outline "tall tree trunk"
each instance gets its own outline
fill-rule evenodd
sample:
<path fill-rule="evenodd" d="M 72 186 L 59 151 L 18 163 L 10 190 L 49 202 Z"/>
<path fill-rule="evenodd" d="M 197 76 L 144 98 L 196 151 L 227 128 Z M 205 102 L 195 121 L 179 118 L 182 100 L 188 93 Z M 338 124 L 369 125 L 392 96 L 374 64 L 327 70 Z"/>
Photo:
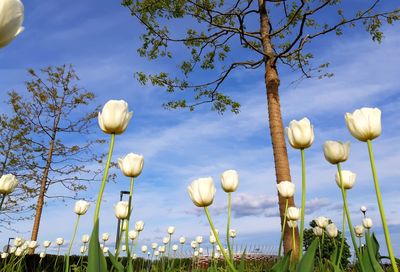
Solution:
<path fill-rule="evenodd" d="M 267 99 L 268 106 L 269 124 L 275 166 L 276 182 L 285 181 L 291 181 L 289 162 L 287 152 L 284 135 L 284 130 L 281 113 L 280 105 L 279 90 L 280 80 L 275 62 L 274 53 L 269 35 L 269 19 L 265 4 L 267 0 L 258 0 L 259 5 L 260 23 L 260 29 L 262 40 L 264 54 L 266 55 L 265 60 L 265 79 Z M 284 251 L 287 252 L 292 249 L 292 236 L 291 229 L 286 225 L 284 236 Z M 279 201 L 279 208 L 282 227 L 284 216 L 286 199 L 279 196 L 278 193 Z M 296 227 L 295 235 L 296 245 L 299 245 L 298 229 Z M 290 207 L 295 205 L 293 197 L 288 200 L 289 206 Z M 296 247 L 296 256 L 298 252 L 298 247 Z"/>

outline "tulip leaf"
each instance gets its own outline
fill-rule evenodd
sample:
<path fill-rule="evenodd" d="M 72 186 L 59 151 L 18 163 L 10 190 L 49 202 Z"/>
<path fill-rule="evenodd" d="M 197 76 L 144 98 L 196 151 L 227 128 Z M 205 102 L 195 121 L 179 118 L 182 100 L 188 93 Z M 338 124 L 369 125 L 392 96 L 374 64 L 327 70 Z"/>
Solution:
<path fill-rule="evenodd" d="M 244 272 L 245 270 L 245 263 L 246 253 L 246 249 L 245 249 L 242 254 L 240 262 L 238 271 L 240 272 Z"/>
<path fill-rule="evenodd" d="M 299 272 L 313 272 L 314 270 L 314 263 L 316 250 L 318 246 L 319 242 L 319 238 L 317 236 L 308 248 L 306 252 L 301 259 L 297 267 L 296 271 Z"/>
<path fill-rule="evenodd" d="M 334 261 L 333 262 L 331 257 L 331 260 L 327 260 L 327 263 L 333 268 L 333 272 L 342 272 L 342 271 L 338 265 L 336 265 Z M 330 271 L 329 269 L 328 271 Z"/>
<path fill-rule="evenodd" d="M 290 249 L 285 255 L 285 256 L 276 263 L 275 264 L 271 269 L 271 272 L 285 272 L 289 271 L 290 258 L 291 254 L 292 251 Z"/>
<path fill-rule="evenodd" d="M 373 267 L 376 272 L 382 272 L 384 271 L 380 265 L 376 258 L 377 258 L 378 252 L 376 251 L 379 247 L 379 244 L 375 244 L 375 243 L 368 232 L 367 231 L 365 236 L 366 240 L 367 248 L 369 258 L 371 263 Z M 373 236 L 374 238 L 374 233 Z"/>
<path fill-rule="evenodd" d="M 109 251 L 108 255 L 111 262 L 114 268 L 119 272 L 124 272 L 124 266 L 117 260 L 113 254 Z M 129 258 L 128 261 L 129 263 Z"/>
<path fill-rule="evenodd" d="M 107 272 L 107 265 L 106 260 L 100 247 L 100 244 L 98 239 L 99 235 L 99 220 L 97 219 L 94 225 L 91 236 L 89 244 L 88 259 L 88 264 L 87 271 L 90 272 Z"/>

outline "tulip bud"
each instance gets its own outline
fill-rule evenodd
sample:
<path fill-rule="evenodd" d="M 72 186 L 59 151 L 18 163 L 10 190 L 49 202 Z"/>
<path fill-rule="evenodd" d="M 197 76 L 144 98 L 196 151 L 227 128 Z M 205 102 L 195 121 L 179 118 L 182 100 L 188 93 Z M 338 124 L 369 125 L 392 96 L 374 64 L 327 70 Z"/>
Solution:
<path fill-rule="evenodd" d="M 141 251 L 144 253 L 146 253 L 148 248 L 146 247 L 148 246 L 144 245 L 141 247 Z"/>
<path fill-rule="evenodd" d="M 126 245 L 122 245 L 121 249 L 122 251 L 126 251 Z"/>
<path fill-rule="evenodd" d="M 297 149 L 303 149 L 307 148 L 311 146 L 314 140 L 314 136 L 313 127 L 310 122 L 308 118 L 304 118 L 299 121 L 293 120 L 289 123 L 289 127 L 286 128 L 286 131 L 290 145 L 294 148 Z"/>
<path fill-rule="evenodd" d="M 183 236 L 179 238 L 179 242 L 180 244 L 184 244 L 186 240 L 185 237 L 184 238 Z"/>
<path fill-rule="evenodd" d="M 197 247 L 197 242 L 196 241 L 192 241 L 191 244 L 191 246 L 193 249 Z"/>
<path fill-rule="evenodd" d="M 364 233 L 364 227 L 362 225 L 358 225 L 354 227 L 354 230 L 357 237 L 362 237 Z"/>
<path fill-rule="evenodd" d="M 207 177 L 209 178 L 201 178 L 194 180 L 188 188 L 188 191 L 191 199 L 196 206 L 201 207 L 206 207 L 212 204 L 215 196 L 216 190 L 213 180 L 211 177 Z"/>
<path fill-rule="evenodd" d="M 170 240 L 170 238 L 168 237 L 164 237 L 162 241 L 164 244 L 168 244 Z"/>
<path fill-rule="evenodd" d="M 24 30 L 24 26 L 23 28 L 22 25 L 24 18 L 24 6 L 20 0 L 2 0 L 0 3 L 0 48 L 4 47 L 7 45 Z"/>
<path fill-rule="evenodd" d="M 129 210 L 129 205 L 127 201 L 119 201 L 114 207 L 114 209 L 115 215 L 118 219 L 123 220 L 128 218 Z"/>
<path fill-rule="evenodd" d="M 153 252 L 155 253 L 154 254 L 156 257 L 160 255 L 158 254 L 160 254 L 158 250 L 157 250 Z"/>
<path fill-rule="evenodd" d="M 287 223 L 290 228 L 296 228 L 297 226 L 297 220 L 288 220 Z"/>
<path fill-rule="evenodd" d="M 79 200 L 75 203 L 74 212 L 78 215 L 84 215 L 86 213 L 90 206 L 89 202 L 83 200 Z"/>
<path fill-rule="evenodd" d="M 230 229 L 229 234 L 229 235 L 231 238 L 235 238 L 236 236 L 236 230 L 232 229 Z"/>
<path fill-rule="evenodd" d="M 104 241 L 108 241 L 110 235 L 108 234 L 110 233 L 103 233 L 102 236 L 102 240 Z"/>
<path fill-rule="evenodd" d="M 136 239 L 138 235 L 138 232 L 136 230 L 132 230 L 128 232 L 128 236 L 130 240 L 131 239 L 132 241 Z"/>
<path fill-rule="evenodd" d="M 364 213 L 367 211 L 367 207 L 365 206 L 361 206 L 360 209 L 361 212 Z"/>
<path fill-rule="evenodd" d="M 98 119 L 99 125 L 102 131 L 108 134 L 122 134 L 126 129 L 130 120 L 132 117 L 133 113 L 128 111 L 128 104 L 123 100 L 109 100 L 104 106 L 101 113 L 98 114 Z"/>
<path fill-rule="evenodd" d="M 174 251 L 177 251 L 178 249 L 178 245 L 176 244 L 175 243 L 172 247 L 173 252 Z"/>
<path fill-rule="evenodd" d="M 201 236 L 197 236 L 196 238 L 196 242 L 199 244 L 203 243 L 203 237 Z"/>
<path fill-rule="evenodd" d="M 85 244 L 89 242 L 90 238 L 90 237 L 88 234 L 84 234 L 82 237 L 82 242 Z"/>
<path fill-rule="evenodd" d="M 13 192 L 18 184 L 18 180 L 17 179 L 14 175 L 10 174 L 6 174 L 6 175 L 1 176 L 0 181 L 0 194 L 7 195 Z M 1 35 L 0 38 L 1 40 Z M 0 9 L 1 11 L 1 7 Z M 0 23 L 1 25 L 1 21 Z"/>
<path fill-rule="evenodd" d="M 325 228 L 326 231 L 328 236 L 331 238 L 336 238 L 338 235 L 338 229 L 334 223 L 330 223 L 332 224 L 328 224 Z"/>
<path fill-rule="evenodd" d="M 326 141 L 323 147 L 325 159 L 332 164 L 337 164 L 343 162 L 345 162 L 348 158 L 350 150 L 350 142 L 343 143 L 338 141 Z"/>
<path fill-rule="evenodd" d="M 351 189 L 353 186 L 355 182 L 356 178 L 356 174 L 348 170 L 342 170 L 341 173 L 343 184 L 344 189 Z M 337 185 L 338 185 L 340 189 L 341 187 L 339 172 L 337 172 L 335 178 Z"/>
<path fill-rule="evenodd" d="M 363 222 L 363 226 L 365 229 L 369 229 L 372 228 L 373 224 L 372 219 L 370 218 L 363 218 L 362 224 Z"/>
<path fill-rule="evenodd" d="M 43 242 L 43 246 L 46 248 L 50 247 L 51 243 L 52 242 L 47 240 Z"/>
<path fill-rule="evenodd" d="M 1 252 L 1 257 L 2 259 L 6 259 L 7 258 L 9 254 L 7 252 L 3 252 L 2 254 Z"/>
<path fill-rule="evenodd" d="M 315 218 L 314 221 L 317 225 L 318 226 L 321 228 L 325 228 L 329 223 L 329 221 L 330 219 L 326 217 L 322 216 Z"/>
<path fill-rule="evenodd" d="M 289 181 L 281 181 L 276 185 L 279 193 L 281 197 L 288 198 L 293 197 L 295 192 L 295 184 Z"/>
<path fill-rule="evenodd" d="M 46 254 L 45 252 L 41 252 L 39 256 L 40 256 L 41 259 L 45 258 Z"/>
<path fill-rule="evenodd" d="M 224 172 L 223 172 L 221 176 L 221 186 L 225 192 L 229 193 L 230 192 L 234 192 L 236 191 L 239 184 L 239 177 L 237 171 L 233 170 L 228 170 Z"/>
<path fill-rule="evenodd" d="M 152 243 L 151 246 L 151 247 L 154 251 L 157 247 L 159 245 L 156 243 Z"/>
<path fill-rule="evenodd" d="M 169 235 L 172 235 L 175 231 L 175 227 L 171 226 L 169 227 L 168 227 L 167 231 Z"/>
<path fill-rule="evenodd" d="M 301 209 L 299 208 L 293 207 L 289 207 L 287 211 L 287 216 L 288 220 L 299 220 L 301 213 Z"/>
<path fill-rule="evenodd" d="M 135 230 L 139 232 L 142 231 L 143 231 L 144 227 L 144 222 L 142 221 L 137 221 L 135 224 Z"/>
<path fill-rule="evenodd" d="M 216 239 L 214 235 L 210 235 L 209 240 L 211 244 L 215 244 L 216 243 Z"/>
<path fill-rule="evenodd" d="M 109 248 L 108 247 L 104 247 L 103 250 L 104 255 L 105 254 L 109 252 Z"/>
<path fill-rule="evenodd" d="M 56 243 L 59 247 L 60 246 L 64 244 L 64 239 L 60 237 L 56 239 Z"/>
<path fill-rule="evenodd" d="M 130 177 L 136 177 L 140 175 L 142 171 L 144 163 L 144 157 L 141 155 L 136 154 L 132 153 L 128 153 L 125 157 L 121 158 L 118 159 L 118 163 L 119 167 L 125 176 Z"/>
<path fill-rule="evenodd" d="M 359 140 L 365 142 L 369 140 L 372 140 L 378 137 L 381 133 L 381 111 L 377 108 L 366 108 L 356 109 L 353 113 L 346 113 L 345 118 L 346 124 L 348 129 L 353 136 Z"/>
<path fill-rule="evenodd" d="M 83 254 L 86 252 L 86 246 L 81 246 L 80 249 L 80 253 Z"/>
<path fill-rule="evenodd" d="M 198 257 L 199 254 L 198 250 L 195 250 L 194 252 L 194 256 L 197 257 Z"/>
<path fill-rule="evenodd" d="M 200 253 L 198 254 L 203 254 L 204 251 L 203 248 L 200 247 L 198 251 Z"/>
<path fill-rule="evenodd" d="M 318 236 L 322 236 L 324 230 L 321 228 L 317 226 L 313 228 L 313 231 L 314 235 L 320 237 Z"/>

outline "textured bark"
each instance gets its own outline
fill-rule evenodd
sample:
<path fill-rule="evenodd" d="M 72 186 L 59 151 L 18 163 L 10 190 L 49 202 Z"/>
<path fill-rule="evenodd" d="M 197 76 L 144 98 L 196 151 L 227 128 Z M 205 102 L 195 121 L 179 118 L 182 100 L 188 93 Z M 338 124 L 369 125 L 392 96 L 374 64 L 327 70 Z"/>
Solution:
<path fill-rule="evenodd" d="M 262 39 L 263 49 L 265 55 L 265 78 L 267 101 L 268 105 L 269 125 L 272 144 L 275 167 L 276 180 L 277 184 L 281 181 L 291 181 L 290 169 L 284 134 L 284 130 L 281 113 L 280 104 L 279 89 L 280 81 L 274 57 L 274 53 L 269 35 L 269 19 L 265 5 L 266 1 L 264 0 L 259 0 L 260 22 L 260 30 Z M 292 249 L 292 236 L 291 229 L 286 225 L 283 244 L 285 253 Z M 279 196 L 278 193 L 279 201 L 279 208 L 281 220 L 281 227 L 283 223 L 286 199 Z M 297 227 L 295 232 L 296 248 L 296 256 L 298 253 L 299 240 L 298 231 Z M 295 206 L 294 199 L 290 198 L 288 202 L 288 207 Z"/>

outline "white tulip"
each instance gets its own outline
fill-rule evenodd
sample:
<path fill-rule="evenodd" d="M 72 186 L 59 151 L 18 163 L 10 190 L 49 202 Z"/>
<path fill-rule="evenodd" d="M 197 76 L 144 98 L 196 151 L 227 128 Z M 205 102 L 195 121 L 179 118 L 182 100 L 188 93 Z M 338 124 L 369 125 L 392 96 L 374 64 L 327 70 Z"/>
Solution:
<path fill-rule="evenodd" d="M 18 184 L 18 180 L 17 179 L 14 175 L 10 174 L 6 174 L 6 175 L 1 176 L 0 181 L 0 194 L 7 195 L 13 192 Z M 0 38 L 1 40 L 1 35 Z M 5 0 L 1 0 L 3 1 Z M 0 5 L 1 6 L 1 2 Z M 1 17 L 1 13 L 0 15 Z M 0 23 L 1 25 L 1 21 Z M 1 8 L 0 9 L 1 11 Z"/>
<path fill-rule="evenodd" d="M 313 232 L 315 236 L 322 236 L 322 235 L 324 231 L 323 229 L 317 226 L 313 228 Z"/>
<path fill-rule="evenodd" d="M 25 240 L 21 237 L 16 237 L 14 240 L 14 244 L 17 248 L 18 247 L 22 246 L 25 242 Z"/>
<path fill-rule="evenodd" d="M 88 234 L 84 234 L 82 237 L 82 242 L 85 244 L 89 242 L 90 238 L 90 237 Z"/>
<path fill-rule="evenodd" d="M 194 256 L 197 257 L 199 254 L 198 250 L 195 250 L 194 252 Z"/>
<path fill-rule="evenodd" d="M 136 239 L 138 236 L 138 232 L 136 230 L 132 230 L 128 232 L 128 236 L 130 240 L 131 239 L 132 241 Z"/>
<path fill-rule="evenodd" d="M 361 206 L 360 209 L 361 212 L 364 213 L 367 211 L 367 207 L 365 206 Z"/>
<path fill-rule="evenodd" d="M 83 254 L 85 253 L 87 249 L 86 246 L 81 246 L 80 249 L 80 253 Z"/>
<path fill-rule="evenodd" d="M 344 189 L 351 189 L 353 186 L 356 180 L 356 174 L 348 170 L 342 170 L 341 172 L 343 184 Z M 341 189 L 340 177 L 339 172 L 337 172 L 335 178 L 337 184 Z"/>
<path fill-rule="evenodd" d="M 137 255 L 136 254 L 132 254 L 131 257 L 133 260 L 137 259 Z"/>
<path fill-rule="evenodd" d="M 281 181 L 276 185 L 279 193 L 281 197 L 288 198 L 293 197 L 295 192 L 295 184 L 289 181 Z"/>
<path fill-rule="evenodd" d="M 297 220 L 288 220 L 287 223 L 290 228 L 293 228 L 297 227 Z"/>
<path fill-rule="evenodd" d="M 22 25 L 24 18 L 24 6 L 20 0 L 1 0 L 0 3 L 0 48 L 4 47 L 17 37 L 24 29 Z"/>
<path fill-rule="evenodd" d="M 192 241 L 191 244 L 191 246 L 193 249 L 197 247 L 197 245 L 198 245 L 196 241 Z"/>
<path fill-rule="evenodd" d="M 154 251 L 157 247 L 159 245 L 156 243 L 152 243 L 151 246 L 151 247 Z"/>
<path fill-rule="evenodd" d="M 363 218 L 362 223 L 363 223 L 363 227 L 366 229 L 368 229 L 372 228 L 373 224 L 373 223 L 372 219 L 367 217 L 368 218 Z"/>
<path fill-rule="evenodd" d="M 27 245 L 29 249 L 34 249 L 38 247 L 39 245 L 37 241 L 28 241 L 28 245 Z"/>
<path fill-rule="evenodd" d="M 215 196 L 216 190 L 213 180 L 210 176 L 206 178 L 201 178 L 194 180 L 188 188 L 188 191 L 191 199 L 196 206 L 201 207 L 206 207 L 212 204 Z"/>
<path fill-rule="evenodd" d="M 364 227 L 362 225 L 358 225 L 354 227 L 354 230 L 357 237 L 362 237 L 364 233 Z"/>
<path fill-rule="evenodd" d="M 381 133 L 381 111 L 377 108 L 362 108 L 356 110 L 352 113 L 346 113 L 345 118 L 346 124 L 348 129 L 353 136 L 359 140 L 365 142 L 369 140 L 372 140 L 378 137 Z"/>
<path fill-rule="evenodd" d="M 196 239 L 195 239 L 198 244 L 204 243 L 203 242 L 203 237 L 201 236 L 197 236 Z"/>
<path fill-rule="evenodd" d="M 176 244 L 175 243 L 172 247 L 173 252 L 174 251 L 177 251 L 178 249 L 178 245 Z"/>
<path fill-rule="evenodd" d="M 118 163 L 119 167 L 125 176 L 130 177 L 136 177 L 140 175 L 142 171 L 144 163 L 144 157 L 141 155 L 136 154 L 132 153 L 128 153 L 125 157 L 121 158 L 118 159 Z"/>
<path fill-rule="evenodd" d="M 121 249 L 122 251 L 126 251 L 126 245 L 122 245 Z"/>
<path fill-rule="evenodd" d="M 84 215 L 86 213 L 90 206 L 90 203 L 84 200 L 79 200 L 75 203 L 74 212 L 78 215 Z"/>
<path fill-rule="evenodd" d="M 3 252 L 2 254 L 1 252 L 1 257 L 2 259 L 6 259 L 7 258 L 9 254 L 7 252 Z"/>
<path fill-rule="evenodd" d="M 216 259 L 219 259 L 220 257 L 220 253 L 216 251 L 217 252 L 215 252 L 213 257 Z"/>
<path fill-rule="evenodd" d="M 56 239 L 56 243 L 59 247 L 60 246 L 64 244 L 64 239 L 60 237 Z"/>
<path fill-rule="evenodd" d="M 337 164 L 343 162 L 344 162 L 348 159 L 350 151 L 350 142 L 343 143 L 338 141 L 326 141 L 324 144 L 323 149 L 326 160 L 332 164 Z"/>
<path fill-rule="evenodd" d="M 180 244 L 184 244 L 186 240 L 185 237 L 184 238 L 183 236 L 179 238 L 179 242 Z"/>
<path fill-rule="evenodd" d="M 168 244 L 170 240 L 170 237 L 164 237 L 162 240 L 162 241 L 164 244 Z"/>
<path fill-rule="evenodd" d="M 297 149 L 303 149 L 307 148 L 311 146 L 314 140 L 314 136 L 313 127 L 310 122 L 308 118 L 304 118 L 299 121 L 293 120 L 289 123 L 289 127 L 286 128 L 286 131 L 290 145 L 294 148 Z"/>
<path fill-rule="evenodd" d="M 166 247 L 164 246 L 160 246 L 158 250 L 160 253 L 165 253 L 166 249 Z"/>
<path fill-rule="evenodd" d="M 216 239 L 214 235 L 210 235 L 209 240 L 211 244 L 215 244 L 216 243 Z"/>
<path fill-rule="evenodd" d="M 144 221 L 140 221 L 142 220 L 138 221 L 135 223 L 135 230 L 139 232 L 142 231 L 143 231 L 144 227 Z"/>
<path fill-rule="evenodd" d="M 129 210 L 129 205 L 127 201 L 119 201 L 114 207 L 114 209 L 115 215 L 118 219 L 123 220 L 128 218 Z"/>
<path fill-rule="evenodd" d="M 43 246 L 46 248 L 50 247 L 51 243 L 52 242 L 47 240 L 43 242 Z"/>
<path fill-rule="evenodd" d="M 333 223 L 329 224 L 325 227 L 325 229 L 327 233 L 328 237 L 332 238 L 336 238 L 338 235 L 338 230 L 337 226 Z"/>
<path fill-rule="evenodd" d="M 288 220 L 299 220 L 300 218 L 301 213 L 301 209 L 299 208 L 293 207 L 289 207 L 287 210 L 287 216 Z"/>
<path fill-rule="evenodd" d="M 204 251 L 203 248 L 200 247 L 198 251 L 199 251 L 199 254 L 203 254 Z"/>
<path fill-rule="evenodd" d="M 159 256 L 160 252 L 157 250 L 155 251 L 154 252 L 154 256 L 157 256 L 155 257 Z"/>
<path fill-rule="evenodd" d="M 237 171 L 233 170 L 226 170 L 228 171 L 224 171 L 221 176 L 221 186 L 225 192 L 234 192 L 236 191 L 239 184 L 239 177 Z"/>
<path fill-rule="evenodd" d="M 148 248 L 146 247 L 148 246 L 144 245 L 141 247 L 141 251 L 144 253 L 146 253 Z"/>
<path fill-rule="evenodd" d="M 104 244 L 100 244 L 100 248 L 103 249 L 104 248 Z"/>
<path fill-rule="evenodd" d="M 105 253 L 105 254 L 109 252 L 109 248 L 107 247 L 103 247 L 103 253 Z"/>
<path fill-rule="evenodd" d="M 169 226 L 167 230 L 168 234 L 171 235 L 175 232 L 175 227 L 171 226 Z"/>
<path fill-rule="evenodd" d="M 128 111 L 128 104 L 123 100 L 109 100 L 104 106 L 101 112 L 98 113 L 98 118 L 99 126 L 104 133 L 111 134 L 122 134 L 126 129 L 130 120 L 132 117 L 133 113 Z"/>
<path fill-rule="evenodd" d="M 329 223 L 329 221 L 330 219 L 326 217 L 322 216 L 315 218 L 314 220 L 318 227 L 319 226 L 321 228 L 325 228 Z"/>
<path fill-rule="evenodd" d="M 15 246 L 11 246 L 9 249 L 9 253 L 12 254 L 14 254 L 17 248 Z"/>
<path fill-rule="evenodd" d="M 46 254 L 45 252 L 41 252 L 39 256 L 40 256 L 41 259 L 45 258 Z"/>
<path fill-rule="evenodd" d="M 236 230 L 232 229 L 230 229 L 229 234 L 229 235 L 231 238 L 235 238 L 236 236 Z"/>
<path fill-rule="evenodd" d="M 102 236 L 102 240 L 104 241 L 108 241 L 110 234 L 108 233 L 103 233 Z"/>
<path fill-rule="evenodd" d="M 17 248 L 14 254 L 15 254 L 15 256 L 19 257 L 23 254 L 24 250 L 25 249 L 20 248 Z"/>

